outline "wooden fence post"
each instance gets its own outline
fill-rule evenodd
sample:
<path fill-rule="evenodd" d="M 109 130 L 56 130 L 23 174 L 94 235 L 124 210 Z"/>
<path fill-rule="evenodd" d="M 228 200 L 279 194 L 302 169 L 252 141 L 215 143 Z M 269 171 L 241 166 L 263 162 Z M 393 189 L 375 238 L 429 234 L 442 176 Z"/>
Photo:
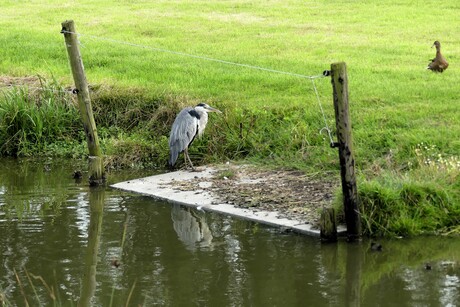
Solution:
<path fill-rule="evenodd" d="M 337 241 L 337 236 L 336 217 L 334 208 L 323 208 L 320 218 L 320 237 L 322 242 L 333 242 Z"/>
<path fill-rule="evenodd" d="M 75 26 L 73 20 L 67 20 L 62 23 L 62 28 L 61 33 L 64 33 L 66 47 L 69 57 L 70 64 L 75 84 L 75 88 L 74 92 L 77 94 L 79 107 L 86 136 L 89 153 L 89 182 L 92 186 L 102 184 L 105 180 L 103 161 L 95 122 L 93 114 L 89 91 L 79 47 Z"/>
<path fill-rule="evenodd" d="M 348 79 L 347 75 L 346 64 L 344 62 L 331 64 L 331 80 L 333 88 L 333 97 L 336 121 L 336 125 L 338 141 L 336 145 L 339 150 L 339 157 L 341 169 L 341 173 L 342 189 L 344 201 L 345 216 L 347 228 L 347 237 L 349 241 L 354 241 L 360 238 L 361 234 L 361 225 L 359 209 L 359 203 L 355 173 L 355 161 L 353 151 L 353 146 L 348 97 Z"/>

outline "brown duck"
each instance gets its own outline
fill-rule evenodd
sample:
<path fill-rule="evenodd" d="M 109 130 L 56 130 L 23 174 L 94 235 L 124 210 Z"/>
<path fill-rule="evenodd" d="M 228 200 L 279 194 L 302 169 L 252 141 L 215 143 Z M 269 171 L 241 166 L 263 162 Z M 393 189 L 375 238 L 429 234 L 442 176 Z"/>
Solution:
<path fill-rule="evenodd" d="M 446 69 L 447 69 L 449 64 L 448 63 L 441 53 L 440 48 L 441 50 L 441 45 L 439 41 L 435 41 L 432 47 L 436 45 L 436 58 L 432 59 L 427 68 L 435 72 L 441 72 L 441 73 Z"/>

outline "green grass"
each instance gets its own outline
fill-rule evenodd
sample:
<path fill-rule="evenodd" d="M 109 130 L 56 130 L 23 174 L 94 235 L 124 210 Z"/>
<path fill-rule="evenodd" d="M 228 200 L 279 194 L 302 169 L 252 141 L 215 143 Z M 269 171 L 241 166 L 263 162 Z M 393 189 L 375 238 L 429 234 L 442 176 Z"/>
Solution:
<path fill-rule="evenodd" d="M 373 1 L 361 2 L 339 1 L 155 1 L 81 1 L 77 2 L 39 1 L 20 2 L 0 0 L 0 75 L 11 76 L 41 75 L 69 86 L 72 81 L 60 23 L 67 19 L 75 20 L 88 81 L 93 87 L 95 115 L 105 152 L 110 158 L 109 166 L 165 166 L 167 153 L 166 140 L 174 115 L 180 108 L 203 100 L 223 111 L 221 116 L 212 115 L 205 137 L 191 148 L 192 159 L 201 163 L 245 159 L 277 166 L 292 167 L 320 174 L 338 174 L 337 151 L 329 148 L 328 139 L 318 132 L 325 126 L 311 82 L 305 79 L 152 50 L 158 48 L 305 75 L 319 75 L 334 62 L 345 61 L 348 67 L 350 104 L 360 190 L 364 209 L 369 210 L 369 202 L 395 203 L 386 219 L 408 206 L 408 200 L 401 196 L 405 188 L 420 190 L 423 195 L 446 194 L 446 198 L 430 198 L 429 204 L 444 205 L 457 218 L 459 166 L 450 166 L 448 181 L 442 166 L 429 166 L 417 152 L 421 143 L 434 148 L 443 158 L 458 161 L 460 150 L 460 110 L 458 106 L 460 43 L 456 21 L 460 5 L 459 1 Z M 30 154 L 34 149 L 27 144 L 45 144 L 38 147 L 47 154 L 61 154 L 77 156 L 84 154 L 84 139 L 72 132 L 54 131 L 42 138 L 34 118 L 19 118 L 15 130 L 2 130 L 4 140 L 25 132 L 17 127 L 29 126 L 27 133 L 2 145 L 3 154 Z M 330 79 L 315 80 L 330 128 L 335 126 Z M 441 40 L 443 53 L 451 65 L 442 75 L 424 69 L 435 53 L 430 47 L 434 40 Z M 403 226 L 393 233 L 415 234 L 432 228 Z M 409 209 L 407 220 L 417 220 L 419 225 L 426 223 Z M 381 233 L 373 227 L 370 233 Z M 9 100 L 5 98 L 1 103 L 7 105 Z"/>

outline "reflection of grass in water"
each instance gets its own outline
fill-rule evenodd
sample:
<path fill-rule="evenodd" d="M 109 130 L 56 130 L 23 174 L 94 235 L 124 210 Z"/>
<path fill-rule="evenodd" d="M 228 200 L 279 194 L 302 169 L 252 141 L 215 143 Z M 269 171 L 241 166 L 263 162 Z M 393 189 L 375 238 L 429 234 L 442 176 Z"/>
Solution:
<path fill-rule="evenodd" d="M 122 258 L 124 246 L 126 238 L 127 228 L 128 224 L 126 221 L 124 224 L 120 249 L 120 253 L 119 254 L 118 259 L 114 259 L 112 260 L 112 264 L 116 266 L 118 268 L 119 265 L 121 265 Z M 126 306 L 129 306 L 129 303 L 131 299 L 136 283 L 136 281 L 134 281 L 127 299 Z M 115 289 L 116 289 L 115 285 L 113 285 L 112 290 L 112 292 L 109 306 L 113 306 L 113 300 L 115 296 Z"/>
<path fill-rule="evenodd" d="M 425 263 L 431 263 L 432 264 L 447 260 L 454 262 L 456 266 L 460 266 L 460 241 L 455 238 L 441 237 L 420 237 L 408 240 L 404 239 L 396 240 L 395 239 L 382 241 L 383 251 L 379 252 L 370 250 L 370 241 L 364 240 L 361 244 L 359 248 L 352 248 L 347 244 L 339 244 L 338 253 L 338 266 L 341 272 L 342 280 L 346 281 L 347 265 L 351 258 L 361 262 L 353 267 L 360 269 L 360 280 L 356 280 L 360 285 L 363 296 L 366 290 L 373 286 L 378 284 L 382 279 L 394 275 L 403 268 L 407 268 L 415 270 L 425 270 Z"/>
<path fill-rule="evenodd" d="M 45 306 L 51 305 L 56 306 L 64 306 L 60 298 L 59 289 L 59 285 L 49 285 L 42 276 L 38 276 L 31 273 L 24 267 L 23 270 L 28 283 L 24 284 L 15 268 L 14 272 L 25 306 Z M 116 268 L 121 265 L 123 252 L 123 248 L 125 243 L 127 230 L 127 222 L 124 225 L 121 242 L 120 251 L 118 258 L 111 261 L 113 266 L 115 261 L 116 259 L 117 263 Z M 51 303 L 43 304 L 37 291 L 39 286 L 35 284 L 38 282 L 45 290 L 49 298 Z M 4 304 L 7 306 L 13 305 L 8 300 L 3 289 L 0 289 L 0 304 Z M 129 291 L 126 301 L 125 306 L 129 306 L 136 286 L 136 282 L 135 280 Z M 116 286 L 113 286 L 109 306 L 113 306 Z M 27 292 L 27 289 L 31 289 L 34 296 L 33 303 Z M 70 302 L 73 306 L 73 301 L 69 301 Z"/>
<path fill-rule="evenodd" d="M 134 289 L 136 285 L 136 281 L 135 280 L 132 286 L 129 294 L 127 299 L 126 306 L 129 306 L 129 303 L 131 299 Z"/>
<path fill-rule="evenodd" d="M 414 270 L 423 270 L 426 262 L 434 264 L 447 260 L 454 262 L 453 267 L 460 264 L 460 241 L 453 238 L 421 237 L 409 240 L 382 240 L 383 252 L 372 251 L 370 247 L 370 241 L 364 241 L 359 244 L 338 244 L 337 254 L 328 246 L 323 250 L 327 255 L 323 259 L 332 261 L 322 263 L 326 270 L 336 271 L 336 267 L 340 268 L 340 280 L 347 282 L 346 276 L 353 272 L 347 271 L 350 262 L 357 261 L 353 267 L 359 269 L 359 280 L 353 280 L 360 285 L 362 298 L 367 290 L 383 279 L 397 275 L 404 267 Z M 24 268 L 23 270 L 29 284 L 22 283 L 15 270 L 16 278 L 26 306 L 47 305 L 62 306 L 68 303 L 60 299 L 59 287 L 50 285 L 40 276 L 35 276 Z M 40 298 L 38 294 L 38 285 L 44 288 L 52 304 L 41 304 Z M 127 294 L 125 305 L 129 306 L 138 282 L 134 281 Z M 125 223 L 120 246 L 123 248 L 125 242 L 127 226 Z M 0 302 L 4 302 L 8 306 L 12 305 L 7 301 L 4 293 L 0 289 Z M 110 306 L 112 306 L 115 299 L 115 286 L 110 299 Z M 26 289 L 32 290 L 33 299 L 26 293 Z M 432 270 L 443 269 L 438 265 L 434 265 Z M 121 261 L 122 250 L 120 256 Z"/>
<path fill-rule="evenodd" d="M 58 285 L 54 286 L 48 284 L 42 276 L 38 276 L 31 273 L 24 267 L 23 269 L 27 279 L 28 283 L 24 285 L 22 281 L 15 268 L 14 272 L 25 306 L 62 306 L 64 305 L 59 298 L 60 298 Z M 34 280 L 39 282 L 45 290 L 49 298 L 51 303 L 43 304 L 37 291 L 37 287 L 34 283 Z M 3 289 L 0 289 L 0 306 L 12 306 L 5 293 Z M 136 282 L 135 280 L 132 286 L 127 297 L 125 306 L 129 306 L 134 290 L 136 286 Z M 35 299 L 30 299 L 26 291 L 28 285 L 32 290 Z M 109 306 L 113 306 L 113 300 L 115 296 L 115 287 L 113 287 L 112 293 Z M 70 301 L 71 305 L 73 305 L 73 301 Z"/>
<path fill-rule="evenodd" d="M 49 287 L 45 280 L 40 276 L 36 276 L 28 272 L 25 266 L 23 269 L 27 278 L 29 285 L 32 289 L 36 300 L 39 306 L 43 306 L 32 279 L 41 281 L 54 305 L 56 305 L 56 298 L 53 286 Z M 16 270 L 17 269 L 13 269 L 20 291 L 24 301 L 25 306 L 30 306 L 24 286 Z M 4 293 L 0 293 L 0 303 L 5 303 L 7 307 L 10 305 Z M 34 306 L 34 304 L 31 305 Z"/>
<path fill-rule="evenodd" d="M 61 215 L 70 195 L 69 186 L 71 178 L 70 171 L 67 167 L 68 163 L 67 160 L 64 169 L 62 162 L 58 160 L 30 159 L 21 159 L 20 161 L 5 159 L 0 172 L 0 203 L 1 209 L 8 219 L 17 219 L 21 221 L 26 218 L 44 217 L 50 215 L 55 219 Z M 78 161 L 75 166 L 73 167 L 81 167 Z"/>
<path fill-rule="evenodd" d="M 34 216 L 38 214 L 42 216 L 45 215 L 45 212 L 53 211 L 53 216 L 56 217 L 60 215 L 62 208 L 62 204 L 66 202 L 66 195 L 53 195 L 51 196 L 46 196 L 38 197 L 31 199 L 21 197 L 15 198 L 10 198 L 3 204 L 2 209 L 6 215 L 9 219 L 16 218 L 20 221 L 29 216 Z"/>
<path fill-rule="evenodd" d="M 31 279 L 31 276 L 36 280 L 42 281 L 41 282 L 47 291 L 52 301 L 55 302 L 56 300 L 55 292 L 53 286 L 49 287 L 45 280 L 40 276 L 36 276 L 32 274 L 29 273 L 25 267 L 24 269 L 25 273 L 32 288 L 34 292 L 36 298 L 39 303 L 40 301 L 40 300 L 36 290 L 33 283 Z M 56 289 L 59 289 L 57 286 Z"/>
<path fill-rule="evenodd" d="M 3 289 L 1 287 L 0 290 L 0 304 L 2 304 L 2 306 L 8 306 L 12 305 L 8 300 L 6 297 L 6 296 Z"/>

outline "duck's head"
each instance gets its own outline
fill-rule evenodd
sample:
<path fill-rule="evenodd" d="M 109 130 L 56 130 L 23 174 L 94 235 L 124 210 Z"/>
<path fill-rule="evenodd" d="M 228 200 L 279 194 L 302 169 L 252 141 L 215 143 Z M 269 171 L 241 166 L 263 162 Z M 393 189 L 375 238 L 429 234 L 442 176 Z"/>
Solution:
<path fill-rule="evenodd" d="M 439 41 L 435 41 L 432 46 L 432 48 L 434 47 L 438 48 L 437 49 L 441 47 L 441 45 Z"/>

